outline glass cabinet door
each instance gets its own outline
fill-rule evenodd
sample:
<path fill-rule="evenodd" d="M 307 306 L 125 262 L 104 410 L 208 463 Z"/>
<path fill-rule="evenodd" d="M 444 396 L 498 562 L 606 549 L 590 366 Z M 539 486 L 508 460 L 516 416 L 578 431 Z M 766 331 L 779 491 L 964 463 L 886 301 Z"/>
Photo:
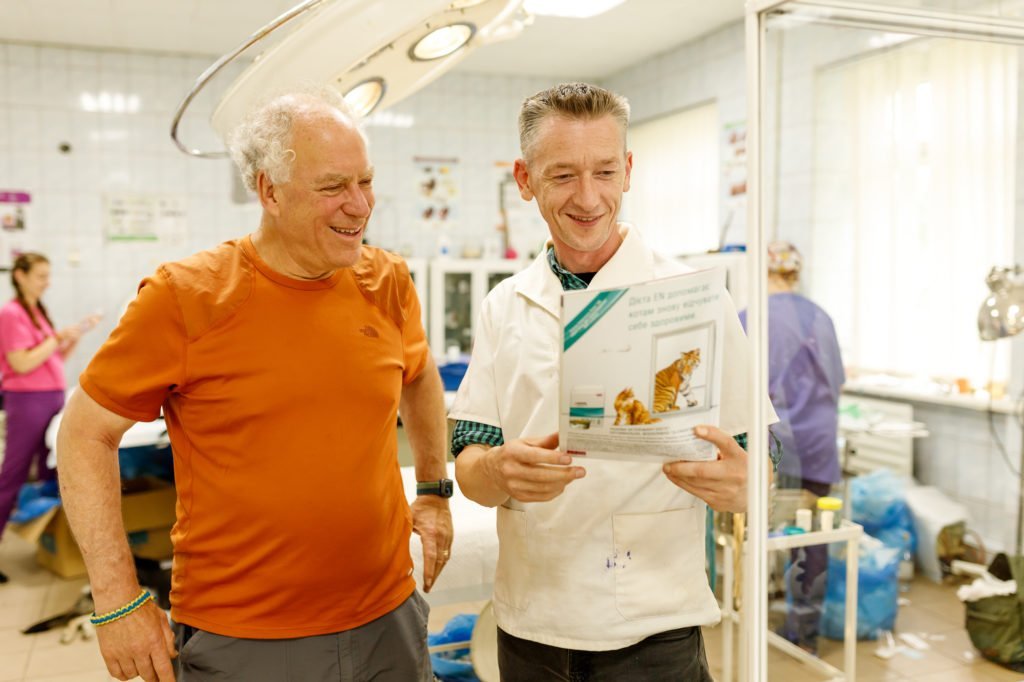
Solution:
<path fill-rule="evenodd" d="M 453 272 L 444 274 L 444 348 L 458 347 L 461 353 L 465 354 L 471 352 L 472 334 L 472 296 L 471 273 L 465 272 Z"/>
<path fill-rule="evenodd" d="M 488 292 L 495 288 L 500 282 L 512 276 L 513 273 L 509 272 L 490 272 L 487 277 L 487 290 Z"/>

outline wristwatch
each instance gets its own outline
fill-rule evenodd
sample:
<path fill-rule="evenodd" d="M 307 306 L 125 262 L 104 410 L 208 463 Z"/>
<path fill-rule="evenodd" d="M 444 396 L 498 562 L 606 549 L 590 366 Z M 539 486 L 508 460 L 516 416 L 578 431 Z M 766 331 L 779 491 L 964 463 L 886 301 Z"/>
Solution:
<path fill-rule="evenodd" d="M 416 489 L 417 495 L 435 495 L 444 498 L 448 498 L 452 497 L 454 490 L 454 485 L 452 479 L 440 479 L 440 480 L 421 482 L 417 482 Z"/>

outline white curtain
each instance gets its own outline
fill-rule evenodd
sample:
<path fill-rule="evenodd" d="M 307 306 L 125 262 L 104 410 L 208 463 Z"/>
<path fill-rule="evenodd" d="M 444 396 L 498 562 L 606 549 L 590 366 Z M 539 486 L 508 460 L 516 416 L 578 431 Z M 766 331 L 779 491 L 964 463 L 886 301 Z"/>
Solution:
<path fill-rule="evenodd" d="M 718 110 L 716 103 L 710 103 L 630 126 L 628 144 L 634 158 L 630 191 L 624 195 L 622 218 L 635 224 L 651 246 L 666 254 L 702 253 L 718 246 L 719 156 Z"/>
<path fill-rule="evenodd" d="M 822 69 L 817 78 L 816 107 L 812 289 L 817 300 L 834 316 L 847 365 L 862 369 L 931 377 L 968 378 L 978 387 L 992 378 L 1005 381 L 1009 373 L 1008 344 L 982 343 L 977 336 L 976 315 L 986 291 L 983 279 L 992 265 L 1013 263 L 1017 106 L 1017 49 L 1007 46 L 954 40 L 918 40 L 873 56 Z"/>

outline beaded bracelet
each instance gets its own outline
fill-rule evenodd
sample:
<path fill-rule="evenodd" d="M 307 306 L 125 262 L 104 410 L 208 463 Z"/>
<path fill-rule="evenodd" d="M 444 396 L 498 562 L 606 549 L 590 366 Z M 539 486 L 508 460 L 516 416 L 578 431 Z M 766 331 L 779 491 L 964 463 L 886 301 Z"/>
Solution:
<path fill-rule="evenodd" d="M 123 618 L 137 610 L 147 602 L 153 598 L 151 593 L 147 590 L 143 589 L 141 593 L 132 602 L 120 608 L 102 615 L 98 615 L 94 612 L 90 618 L 90 623 L 96 626 L 102 626 Z"/>

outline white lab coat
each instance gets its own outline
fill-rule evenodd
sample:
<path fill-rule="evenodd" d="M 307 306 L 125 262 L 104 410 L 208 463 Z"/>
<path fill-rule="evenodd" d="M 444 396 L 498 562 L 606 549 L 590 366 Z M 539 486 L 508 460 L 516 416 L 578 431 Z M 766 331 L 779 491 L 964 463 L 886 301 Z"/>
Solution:
<path fill-rule="evenodd" d="M 571 483 L 559 497 L 545 503 L 506 502 L 498 511 L 499 554 L 493 601 L 498 626 L 512 635 L 558 647 L 595 651 L 620 649 L 662 631 L 717 622 L 721 615 L 705 573 L 705 503 L 669 482 L 659 463 L 577 459 L 574 463 L 587 468 L 587 476 Z M 502 282 L 486 297 L 476 329 L 471 361 L 449 417 L 501 427 L 504 439 L 550 435 L 558 429 L 559 306 L 562 289 L 543 252 L 524 271 Z M 735 435 L 747 430 L 752 412 L 746 384 L 748 357 L 746 341 L 731 300 L 727 298 L 721 417 L 721 429 Z M 636 230 L 624 227 L 624 242 L 591 282 L 593 288 L 611 287 L 688 272 L 692 268 L 649 251 Z"/>

